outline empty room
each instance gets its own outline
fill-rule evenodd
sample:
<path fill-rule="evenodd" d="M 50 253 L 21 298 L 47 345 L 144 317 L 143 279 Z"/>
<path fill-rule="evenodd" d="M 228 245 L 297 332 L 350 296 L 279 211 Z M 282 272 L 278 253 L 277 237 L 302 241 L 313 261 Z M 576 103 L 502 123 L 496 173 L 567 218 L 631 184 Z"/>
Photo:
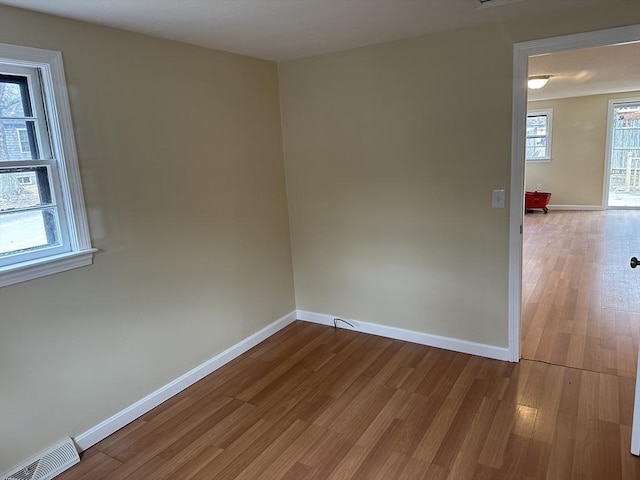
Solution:
<path fill-rule="evenodd" d="M 230 1 L 0 0 L 0 471 L 2 480 L 243 479 L 476 479 L 640 479 L 640 405 L 637 380 L 640 333 L 640 268 L 630 267 L 640 255 L 639 165 L 640 85 L 640 5 L 637 0 Z M 624 48 L 628 55 L 588 53 L 606 48 Z M 530 77 L 547 77 L 545 87 L 529 88 Z M 576 64 L 563 56 L 584 53 Z M 585 62 L 612 60 L 600 68 Z M 564 85 L 571 93 L 553 94 Z"/>

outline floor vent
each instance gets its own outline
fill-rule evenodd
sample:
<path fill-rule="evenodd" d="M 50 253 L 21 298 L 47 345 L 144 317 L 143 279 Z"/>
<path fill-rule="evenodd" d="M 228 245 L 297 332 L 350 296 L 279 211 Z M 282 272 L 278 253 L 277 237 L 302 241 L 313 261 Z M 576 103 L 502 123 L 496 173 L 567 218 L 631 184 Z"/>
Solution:
<path fill-rule="evenodd" d="M 2 477 L 2 480 L 49 480 L 80 461 L 78 453 L 72 440 L 68 438 L 44 452 L 39 456 L 30 460 L 16 469 L 12 472 Z"/>

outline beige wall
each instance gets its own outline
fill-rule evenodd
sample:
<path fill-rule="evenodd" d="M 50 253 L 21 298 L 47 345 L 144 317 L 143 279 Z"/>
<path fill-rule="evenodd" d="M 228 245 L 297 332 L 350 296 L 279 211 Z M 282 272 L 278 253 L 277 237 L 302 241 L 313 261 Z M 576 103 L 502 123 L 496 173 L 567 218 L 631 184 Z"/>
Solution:
<path fill-rule="evenodd" d="M 638 3 L 623 1 L 498 25 L 449 32 L 279 64 L 281 102 L 297 308 L 493 345 L 506 347 L 508 328 L 508 209 L 491 209 L 491 189 L 510 187 L 513 43 L 640 22 Z"/>
<path fill-rule="evenodd" d="M 587 206 L 601 206 L 603 198 L 603 180 L 606 158 L 606 143 L 608 108 L 608 102 L 612 99 L 638 97 L 640 92 L 627 92 L 604 95 L 597 95 L 567 98 L 543 101 L 529 102 L 528 109 L 553 108 L 552 157 L 551 162 L 528 163 L 525 168 L 525 186 L 527 190 L 535 190 L 538 184 L 542 184 L 542 190 L 552 192 L 551 205 Z"/>
<path fill-rule="evenodd" d="M 74 437 L 294 308 L 288 228 L 283 179 L 277 76 L 274 64 L 0 6 L 0 41 L 63 51 L 93 242 L 101 250 L 92 266 L 8 287 L 0 290 L 0 472 L 69 434 Z M 340 315 L 496 345 L 507 343 L 507 250 L 508 210 L 490 210 L 490 188 L 508 187 L 510 163 L 512 42 L 640 22 L 636 1 L 626 1 L 564 13 L 559 16 L 435 35 L 288 63 L 279 67 L 298 308 Z"/>
<path fill-rule="evenodd" d="M 4 288 L 0 290 L 0 471 L 5 471 L 67 435 L 76 436 L 287 313 L 295 309 L 282 155 L 276 64 L 4 7 L 0 7 L 0 41 L 62 51 L 93 241 L 100 252 L 91 266 Z"/>

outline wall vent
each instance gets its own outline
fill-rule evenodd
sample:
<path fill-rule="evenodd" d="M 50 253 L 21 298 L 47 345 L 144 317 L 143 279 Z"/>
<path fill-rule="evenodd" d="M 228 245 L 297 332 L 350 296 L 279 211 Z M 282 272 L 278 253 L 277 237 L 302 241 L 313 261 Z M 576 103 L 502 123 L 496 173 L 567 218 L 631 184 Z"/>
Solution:
<path fill-rule="evenodd" d="M 480 5 L 475 8 L 480 9 L 487 8 L 496 7 L 509 4 L 512 3 L 517 3 L 525 1 L 526 0 L 479 0 Z"/>
<path fill-rule="evenodd" d="M 26 462 L 9 473 L 2 476 L 2 480 L 49 480 L 80 461 L 79 455 L 73 442 L 69 437 L 58 444 L 45 451 L 40 455 Z"/>

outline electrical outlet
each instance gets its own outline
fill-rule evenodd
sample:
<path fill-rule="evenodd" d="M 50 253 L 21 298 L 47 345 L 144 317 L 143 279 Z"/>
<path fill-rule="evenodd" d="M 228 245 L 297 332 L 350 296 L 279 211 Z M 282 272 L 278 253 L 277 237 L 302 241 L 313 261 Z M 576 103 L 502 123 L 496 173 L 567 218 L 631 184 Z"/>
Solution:
<path fill-rule="evenodd" d="M 537 191 L 542 191 L 542 185 L 541 183 L 537 183 L 536 188 Z"/>

